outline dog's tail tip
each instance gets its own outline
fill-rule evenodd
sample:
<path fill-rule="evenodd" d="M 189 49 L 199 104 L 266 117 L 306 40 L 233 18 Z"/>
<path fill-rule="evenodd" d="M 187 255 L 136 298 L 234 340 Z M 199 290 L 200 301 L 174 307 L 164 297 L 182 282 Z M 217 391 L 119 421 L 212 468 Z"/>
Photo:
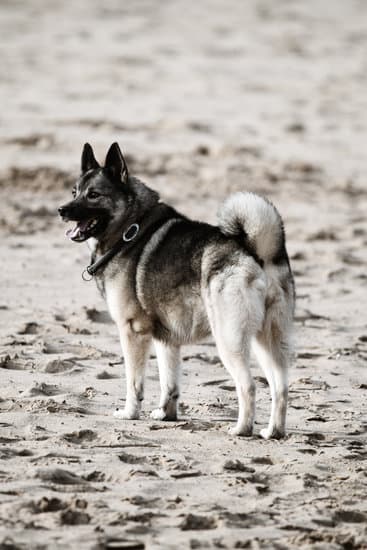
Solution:
<path fill-rule="evenodd" d="M 256 253 L 258 257 L 266 263 L 274 260 L 284 248 L 285 238 L 283 224 L 280 215 L 273 204 L 266 199 L 252 192 L 237 192 L 226 199 L 218 212 L 219 226 L 222 232 L 229 236 L 238 236 L 243 234 L 248 246 Z"/>

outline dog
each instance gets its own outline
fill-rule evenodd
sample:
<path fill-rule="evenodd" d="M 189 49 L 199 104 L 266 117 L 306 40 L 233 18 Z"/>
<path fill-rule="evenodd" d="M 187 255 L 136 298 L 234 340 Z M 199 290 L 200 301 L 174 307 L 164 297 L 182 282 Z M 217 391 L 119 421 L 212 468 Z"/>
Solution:
<path fill-rule="evenodd" d="M 152 340 L 155 346 L 158 363 L 161 393 L 159 405 L 150 415 L 155 420 L 176 420 L 179 394 L 180 364 L 180 347 L 213 336 L 222 362 L 235 382 L 239 408 L 237 424 L 229 430 L 233 435 L 250 436 L 253 432 L 255 409 L 255 387 L 250 369 L 250 353 L 252 349 L 268 380 L 272 401 L 269 425 L 260 431 L 262 438 L 282 438 L 285 434 L 288 389 L 287 370 L 290 361 L 295 298 L 295 287 L 285 243 L 285 234 L 282 219 L 271 201 L 249 192 L 238 192 L 229 197 L 219 209 L 217 226 L 189 219 L 161 201 L 158 194 L 128 172 L 127 164 L 117 142 L 110 145 L 103 168 L 96 160 L 91 146 L 86 143 L 81 156 L 81 174 L 73 189 L 73 199 L 58 209 L 63 220 L 76 222 L 75 227 L 67 231 L 68 238 L 76 242 L 88 241 L 92 252 L 91 262 L 83 277 L 95 278 L 98 287 L 105 299 L 111 316 L 118 328 L 126 369 L 126 407 L 113 413 L 119 419 L 138 419 L 143 398 L 145 367 Z"/>

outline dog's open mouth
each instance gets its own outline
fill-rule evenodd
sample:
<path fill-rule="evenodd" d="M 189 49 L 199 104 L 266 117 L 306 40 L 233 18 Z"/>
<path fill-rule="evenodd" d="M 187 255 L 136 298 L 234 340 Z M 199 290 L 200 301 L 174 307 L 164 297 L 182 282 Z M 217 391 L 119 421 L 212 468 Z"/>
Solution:
<path fill-rule="evenodd" d="M 90 219 L 79 221 L 75 227 L 67 230 L 65 235 L 72 240 L 78 242 L 82 242 L 93 236 L 97 233 L 100 222 L 97 218 L 90 218 Z"/>

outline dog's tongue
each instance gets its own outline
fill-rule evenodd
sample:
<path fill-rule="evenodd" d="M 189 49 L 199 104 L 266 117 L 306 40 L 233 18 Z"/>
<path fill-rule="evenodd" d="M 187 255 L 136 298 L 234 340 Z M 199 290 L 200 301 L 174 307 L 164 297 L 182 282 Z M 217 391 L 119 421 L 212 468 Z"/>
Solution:
<path fill-rule="evenodd" d="M 84 222 L 79 222 L 75 227 L 67 230 L 66 232 L 66 236 L 70 239 L 72 240 L 81 236 L 81 233 L 83 233 L 87 227 L 89 222 L 89 220 L 88 220 Z"/>
<path fill-rule="evenodd" d="M 70 239 L 74 239 L 74 238 L 78 237 L 80 229 L 78 224 L 73 228 L 71 228 L 66 231 L 65 235 Z"/>

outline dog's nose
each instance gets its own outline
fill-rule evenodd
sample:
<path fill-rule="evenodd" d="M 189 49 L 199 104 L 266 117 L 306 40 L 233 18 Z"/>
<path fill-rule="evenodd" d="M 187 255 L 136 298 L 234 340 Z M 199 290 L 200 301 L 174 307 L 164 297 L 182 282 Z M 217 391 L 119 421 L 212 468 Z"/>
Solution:
<path fill-rule="evenodd" d="M 65 215 L 66 211 L 66 208 L 63 206 L 62 206 L 58 208 L 58 212 L 60 216 L 61 216 Z"/>

